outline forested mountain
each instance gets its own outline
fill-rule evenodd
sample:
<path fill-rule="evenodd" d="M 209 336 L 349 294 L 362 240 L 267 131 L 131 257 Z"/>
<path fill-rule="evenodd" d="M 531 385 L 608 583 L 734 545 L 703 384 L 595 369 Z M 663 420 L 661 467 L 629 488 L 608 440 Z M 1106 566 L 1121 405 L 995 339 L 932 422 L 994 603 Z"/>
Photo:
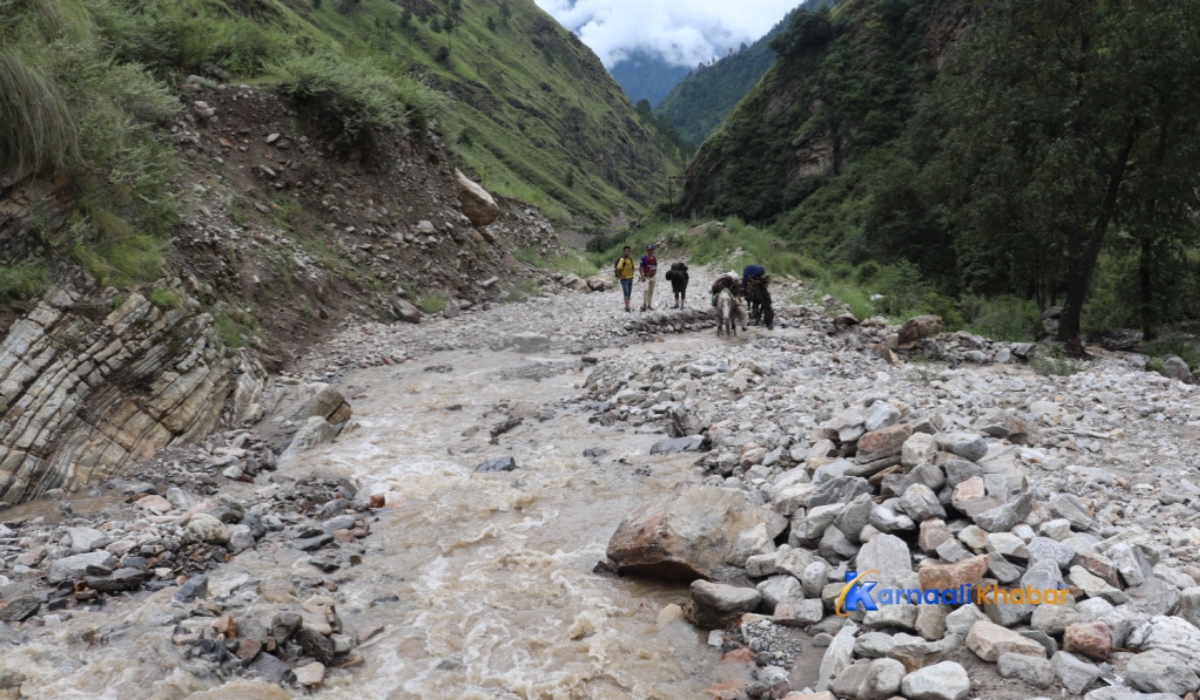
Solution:
<path fill-rule="evenodd" d="M 1148 338 L 1160 321 L 1178 319 L 1196 292 L 1195 275 L 1186 274 L 1200 234 L 1194 214 L 1200 204 L 1200 93 L 1185 87 L 1200 81 L 1200 1 L 1175 0 L 1149 5 L 1056 0 L 1031 4 L 1010 0 L 980 6 L 958 0 L 844 0 L 830 11 L 798 13 L 772 42 L 780 60 L 697 153 L 689 168 L 683 204 L 686 210 L 769 222 L 818 258 L 858 265 L 869 261 L 912 266 L 948 294 L 1012 295 L 1063 308 L 1058 334 L 1063 341 L 1077 341 L 1087 300 L 1096 313 L 1123 314 L 1115 323 L 1141 322 Z"/>
<path fill-rule="evenodd" d="M 642 50 L 638 50 L 612 68 L 609 72 L 632 102 L 636 103 L 644 99 L 649 101 L 652 105 L 657 104 L 690 72 L 692 68 L 672 64 L 666 61 L 659 55 Z"/>
<path fill-rule="evenodd" d="M 710 65 L 702 66 L 679 81 L 660 102 L 652 100 L 657 106 L 655 112 L 670 119 L 683 138 L 699 146 L 708 137 L 775 62 L 776 54 L 770 47 L 770 42 L 785 29 L 796 11 L 800 9 L 815 11 L 833 4 L 833 0 L 808 0 L 791 12 L 765 35 L 752 43 Z"/>

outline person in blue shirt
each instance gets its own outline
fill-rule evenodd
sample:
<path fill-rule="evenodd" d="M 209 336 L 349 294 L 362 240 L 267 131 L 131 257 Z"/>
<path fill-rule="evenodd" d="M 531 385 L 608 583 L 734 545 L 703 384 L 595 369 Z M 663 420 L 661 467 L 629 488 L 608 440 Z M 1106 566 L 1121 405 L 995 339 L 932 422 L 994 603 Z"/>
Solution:
<path fill-rule="evenodd" d="M 761 265 L 755 264 L 745 266 L 743 273 L 743 297 L 749 294 L 749 282 L 751 279 L 760 278 L 765 275 L 765 270 Z"/>

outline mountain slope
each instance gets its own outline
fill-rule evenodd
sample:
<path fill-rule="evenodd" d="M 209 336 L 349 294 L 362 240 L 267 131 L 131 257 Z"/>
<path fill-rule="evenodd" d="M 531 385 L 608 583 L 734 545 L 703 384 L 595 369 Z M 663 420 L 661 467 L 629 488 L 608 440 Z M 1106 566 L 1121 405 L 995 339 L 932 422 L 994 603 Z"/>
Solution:
<path fill-rule="evenodd" d="M 888 146 L 903 135 L 917 96 L 935 75 L 934 64 L 961 21 L 956 0 L 913 2 L 890 0 L 844 0 L 831 12 L 797 12 L 774 44 L 781 50 L 779 60 L 698 152 L 688 169 L 684 206 L 688 211 L 740 216 L 753 221 L 770 221 L 807 200 L 824 197 L 840 202 L 854 186 L 855 164 L 876 157 L 886 157 Z"/>
<path fill-rule="evenodd" d="M 682 80 L 688 75 L 691 69 L 687 67 L 670 64 L 660 56 L 640 50 L 633 53 L 626 59 L 615 65 L 609 72 L 632 102 L 636 103 L 644 98 L 653 105 L 658 104 Z"/>
<path fill-rule="evenodd" d="M 594 53 L 529 0 L 453 0 L 449 2 L 372 0 L 186 0 L 180 3 L 146 2 L 138 10 L 147 21 L 184 35 L 177 40 L 203 47 L 189 55 L 168 57 L 169 69 L 185 73 L 213 63 L 232 78 L 272 80 L 274 64 L 290 54 L 327 53 L 363 61 L 393 76 L 408 76 L 447 96 L 439 126 L 456 154 L 479 175 L 488 188 L 536 203 L 562 218 L 569 212 L 604 222 L 616 211 L 642 208 L 665 194 L 665 174 L 683 165 L 672 147 L 638 119 L 632 107 Z M 130 43 L 139 51 L 147 39 L 138 35 Z"/>
<path fill-rule="evenodd" d="M 703 66 L 679 81 L 661 101 L 657 102 L 656 113 L 668 117 L 685 140 L 698 145 L 708 138 L 738 103 L 774 64 L 776 56 L 769 43 L 784 30 L 796 12 L 802 9 L 815 11 L 833 4 L 833 0 L 807 0 L 798 8 L 790 12 L 765 35 L 747 47 L 708 66 Z"/>

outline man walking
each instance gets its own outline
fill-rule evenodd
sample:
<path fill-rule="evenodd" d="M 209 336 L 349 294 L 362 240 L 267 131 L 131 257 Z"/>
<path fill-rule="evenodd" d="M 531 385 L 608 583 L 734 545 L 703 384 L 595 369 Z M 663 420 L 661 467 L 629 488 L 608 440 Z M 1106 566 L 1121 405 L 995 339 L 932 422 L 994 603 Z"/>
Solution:
<path fill-rule="evenodd" d="M 649 244 L 646 249 L 646 254 L 641 258 L 640 269 L 640 280 L 646 283 L 644 295 L 644 303 L 640 311 L 646 312 L 653 309 L 652 301 L 655 288 L 655 278 L 657 270 L 657 262 L 654 252 L 654 244 Z"/>
<path fill-rule="evenodd" d="M 614 267 L 614 273 L 620 283 L 624 298 L 625 313 L 631 312 L 630 303 L 631 303 L 632 287 L 635 267 L 631 255 L 631 247 L 624 247 L 622 257 L 617 260 Z"/>

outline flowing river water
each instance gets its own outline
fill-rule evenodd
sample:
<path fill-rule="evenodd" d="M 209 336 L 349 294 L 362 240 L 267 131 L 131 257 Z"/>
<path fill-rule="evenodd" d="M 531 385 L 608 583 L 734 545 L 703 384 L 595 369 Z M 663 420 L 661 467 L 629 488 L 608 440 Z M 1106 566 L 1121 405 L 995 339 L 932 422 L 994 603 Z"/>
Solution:
<path fill-rule="evenodd" d="M 711 684 L 738 678 L 744 667 L 721 664 L 719 650 L 706 647 L 704 634 L 680 620 L 658 620 L 663 607 L 687 599 L 687 587 L 593 573 L 616 526 L 631 509 L 666 492 L 682 479 L 695 478 L 694 455 L 649 456 L 649 447 L 664 436 L 606 428 L 588 421 L 589 413 L 565 397 L 579 394 L 585 377 L 576 358 L 483 351 L 457 351 L 431 354 L 422 362 L 354 371 L 339 386 L 351 401 L 360 427 L 282 467 L 279 473 L 294 477 L 313 471 L 335 471 L 355 478 L 365 493 L 386 493 L 389 505 L 373 523 L 362 564 L 339 572 L 339 612 L 348 629 L 384 624 L 384 631 L 361 648 L 365 665 L 331 675 L 320 695 L 331 699 L 452 698 L 456 699 L 697 698 Z M 233 684 L 203 692 L 207 684 L 189 674 L 163 615 L 169 607 L 169 590 L 120 603 L 104 613 L 81 613 L 57 630 L 5 651 L 0 670 L 26 674 L 25 698 L 275 698 L 279 688 Z M 285 546 L 244 552 L 212 579 L 245 575 L 264 582 L 258 590 L 275 602 L 300 602 L 270 581 L 312 572 L 307 555 Z M 715 341 L 706 334 L 677 336 L 664 343 L 606 352 L 675 353 L 702 350 Z M 479 462 L 508 455 L 516 459 L 518 470 L 493 474 L 473 473 Z M 526 416 L 521 426 L 490 443 L 488 430 L 508 415 Z M 80 634 L 96 636 L 96 647 L 78 651 Z M 596 460 L 582 455 L 587 448 L 604 448 L 609 454 Z"/>

